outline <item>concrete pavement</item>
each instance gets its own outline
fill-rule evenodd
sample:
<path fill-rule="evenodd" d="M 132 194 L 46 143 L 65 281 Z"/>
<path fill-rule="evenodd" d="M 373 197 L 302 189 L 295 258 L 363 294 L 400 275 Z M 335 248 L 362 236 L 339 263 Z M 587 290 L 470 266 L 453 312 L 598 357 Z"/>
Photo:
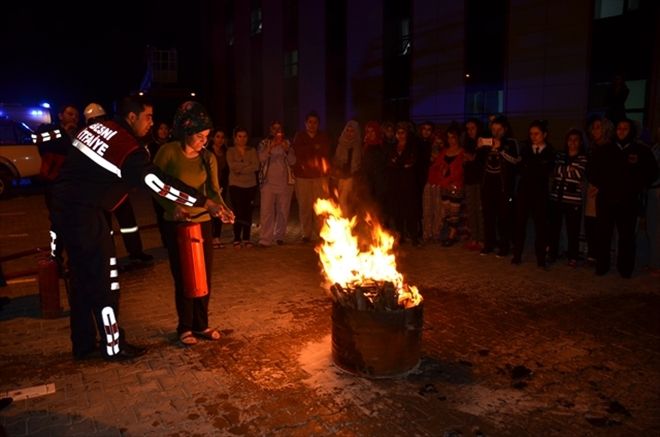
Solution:
<path fill-rule="evenodd" d="M 152 267 L 125 272 L 120 278 L 122 295 L 120 321 L 130 341 L 150 346 L 148 354 L 132 363 L 74 362 L 70 355 L 68 318 L 41 319 L 36 282 L 28 277 L 0 289 L 0 293 L 13 299 L 0 313 L 0 392 L 51 383 L 57 387 L 54 394 L 16 402 L 0 411 L 0 423 L 8 435 L 161 436 L 227 435 L 325 436 L 418 435 L 422 436 L 521 435 L 660 435 L 660 287 L 656 278 L 638 271 L 630 281 L 613 274 L 596 278 L 590 270 L 555 264 L 547 271 L 537 269 L 530 254 L 521 266 L 511 266 L 508 259 L 481 257 L 460 247 L 403 247 L 398 260 L 407 281 L 420 287 L 425 299 L 421 365 L 405 377 L 375 380 L 356 377 L 336 369 L 330 359 L 331 302 L 320 286 L 322 279 L 313 246 L 294 243 L 299 235 L 295 222 L 285 246 L 236 250 L 230 247 L 216 250 L 209 323 L 221 329 L 225 337 L 217 343 L 203 342 L 187 350 L 177 345 L 172 279 L 156 229 L 142 231 L 146 250 L 157 258 Z M 41 195 L 33 193 L 0 202 L 0 255 L 47 244 L 47 218 Z M 140 225 L 154 222 L 148 199 L 140 194 L 134 199 Z M 5 273 L 34 266 L 34 256 L 3 264 Z M 120 238 L 116 239 L 120 255 L 125 255 Z"/>

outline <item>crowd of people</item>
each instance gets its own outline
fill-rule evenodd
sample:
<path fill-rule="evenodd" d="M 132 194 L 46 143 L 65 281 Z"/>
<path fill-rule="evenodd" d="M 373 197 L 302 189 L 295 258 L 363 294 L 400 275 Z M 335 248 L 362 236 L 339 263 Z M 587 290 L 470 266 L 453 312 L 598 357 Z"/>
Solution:
<path fill-rule="evenodd" d="M 85 109 L 87 127 L 77 131 L 77 110 L 69 104 L 59 113 L 66 147 L 57 142 L 40 144 L 48 183 L 46 198 L 55 237 L 59 237 L 68 254 L 71 274 L 71 325 L 74 357 L 83 359 L 94 349 L 92 340 L 98 329 L 104 355 L 110 359 L 138 356 L 142 351 L 126 343 L 117 323 L 116 262 L 109 211 L 118 212 L 130 187 L 144 185 L 153 192 L 154 209 L 162 241 L 168 251 L 178 318 L 177 333 L 181 345 L 192 346 L 200 339 L 218 340 L 221 334 L 208 323 L 209 294 L 193 298 L 184 294 L 176 226 L 191 220 L 201 225 L 205 265 L 212 265 L 214 249 L 226 248 L 222 238 L 223 223 L 232 223 L 232 250 L 286 245 L 289 215 L 295 194 L 303 243 L 318 242 L 321 224 L 312 207 L 317 198 L 335 197 L 345 216 L 369 214 L 394 233 L 398 244 L 451 246 L 459 244 L 482 255 L 509 257 L 512 265 L 523 263 L 529 218 L 533 226 L 535 262 L 543 269 L 563 258 L 569 266 L 591 265 L 599 276 L 610 271 L 613 235 L 616 228 L 616 267 L 621 277 L 630 278 L 637 260 L 654 274 L 660 273 L 657 221 L 659 198 L 660 129 L 652 146 L 639 140 L 635 123 L 623 116 L 613 122 L 602 116 L 590 117 L 585 130 L 572 128 L 553 146 L 546 121 L 532 120 L 523 139 L 515 137 L 506 115 L 492 115 L 485 126 L 476 118 L 439 127 L 430 122 L 368 122 L 363 126 L 350 119 L 335 140 L 320 129 L 321 119 L 314 111 L 305 115 L 304 128 L 288 139 L 280 121 L 271 121 L 266 138 L 252 140 L 247 129 L 238 125 L 230 132 L 214 127 L 207 110 L 197 102 L 184 102 L 171 122 L 153 122 L 153 106 L 143 98 L 133 97 L 122 100 L 114 119 L 95 103 Z M 253 209 L 259 199 L 259 240 L 252 241 Z M 127 248 L 134 247 L 138 258 L 143 254 L 141 244 L 126 242 Z M 134 234 L 137 224 L 119 225 Z M 210 292 L 209 268 L 206 281 Z"/>
<path fill-rule="evenodd" d="M 251 225 L 251 214 L 245 205 L 254 203 L 256 189 L 260 194 L 260 248 L 284 243 L 291 201 L 295 192 L 303 242 L 316 242 L 321 225 L 312 208 L 318 197 L 335 197 L 346 216 L 368 212 L 396 234 L 398 244 L 424 245 L 436 243 L 446 247 L 461 243 L 469 250 L 510 258 L 513 265 L 522 264 L 530 217 L 534 236 L 534 257 L 537 265 L 543 269 L 563 258 L 571 268 L 582 264 L 595 267 L 596 274 L 603 275 L 609 271 L 612 250 L 616 251 L 616 267 L 621 276 L 628 279 L 633 273 L 636 258 L 655 275 L 660 271 L 660 255 L 657 241 L 658 165 L 660 158 L 660 134 L 656 135 L 654 146 L 639 140 L 636 123 L 622 116 L 614 123 L 601 115 L 589 118 L 585 130 L 573 128 L 560 136 L 556 146 L 551 143 L 548 123 L 539 119 L 531 122 L 524 138 L 515 138 L 506 115 L 492 115 L 485 126 L 476 118 L 442 127 L 429 122 L 365 123 L 363 132 L 357 120 L 348 121 L 335 142 L 319 128 L 321 120 L 315 112 L 306 115 L 304 128 L 287 141 L 279 121 L 271 122 L 268 134 L 253 151 L 249 146 L 243 152 L 245 137 L 234 137 L 235 147 L 213 145 L 221 161 L 226 153 L 230 203 L 244 212 L 234 225 L 234 248 L 251 247 L 248 221 Z M 616 228 L 616 244 L 612 244 Z"/>

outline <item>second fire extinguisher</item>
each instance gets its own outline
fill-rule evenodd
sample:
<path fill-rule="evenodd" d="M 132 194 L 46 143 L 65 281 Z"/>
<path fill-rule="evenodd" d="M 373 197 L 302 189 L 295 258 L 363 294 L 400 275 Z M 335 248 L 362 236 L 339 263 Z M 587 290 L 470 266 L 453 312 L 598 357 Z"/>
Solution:
<path fill-rule="evenodd" d="M 177 225 L 177 239 L 181 266 L 184 295 L 189 298 L 198 298 L 208 295 L 208 290 L 206 276 L 206 271 L 203 240 L 201 230 L 201 225 L 198 223 L 188 222 Z"/>

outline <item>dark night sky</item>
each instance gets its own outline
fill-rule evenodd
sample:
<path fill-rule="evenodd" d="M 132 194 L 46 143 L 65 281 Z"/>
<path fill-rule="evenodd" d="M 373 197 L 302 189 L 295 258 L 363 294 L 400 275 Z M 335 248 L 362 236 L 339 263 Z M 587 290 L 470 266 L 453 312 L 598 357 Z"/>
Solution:
<path fill-rule="evenodd" d="M 116 98 L 138 89 L 145 71 L 144 49 L 148 44 L 163 48 L 178 47 L 183 43 L 190 42 L 198 26 L 195 22 L 190 9 L 182 11 L 183 2 L 172 8 L 167 2 L 153 0 L 145 1 L 121 1 L 101 2 L 93 7 L 101 11 L 89 11 L 89 2 L 83 3 L 61 1 L 44 3 L 23 2 L 13 1 L 3 7 L 3 24 L 0 28 L 0 35 L 3 46 L 0 73 L 0 103 L 34 104 L 46 100 L 56 107 L 68 101 L 81 107 L 94 100 L 108 106 Z"/>

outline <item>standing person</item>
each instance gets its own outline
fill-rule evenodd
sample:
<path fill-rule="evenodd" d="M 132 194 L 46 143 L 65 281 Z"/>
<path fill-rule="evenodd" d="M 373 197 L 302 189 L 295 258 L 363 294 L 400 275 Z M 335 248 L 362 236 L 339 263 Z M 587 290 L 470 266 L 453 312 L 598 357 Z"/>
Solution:
<path fill-rule="evenodd" d="M 396 133 L 397 145 L 388 153 L 387 170 L 389 211 L 388 216 L 392 217 L 394 229 L 399 233 L 399 244 L 405 243 L 407 237 L 411 238 L 413 246 L 419 246 L 418 230 L 419 220 L 419 209 L 418 202 L 420 201 L 417 188 L 416 155 L 417 150 L 407 123 L 401 122 L 396 125 Z"/>
<path fill-rule="evenodd" d="M 482 133 L 481 122 L 475 118 L 469 118 L 465 124 L 464 159 L 464 183 L 468 226 L 470 234 L 470 241 L 466 244 L 466 248 L 470 250 L 482 250 L 484 239 L 484 229 L 481 199 L 481 182 L 483 178 L 483 169 L 482 162 L 476 160 L 477 142 Z"/>
<path fill-rule="evenodd" d="M 129 255 L 129 259 L 145 263 L 153 260 L 153 256 L 148 254 L 144 253 L 139 228 L 129 196 L 127 196 L 124 200 L 113 212 L 106 211 L 106 216 L 110 228 L 112 229 L 112 215 L 114 214 L 120 227 L 120 231 L 124 245 Z M 83 112 L 87 126 L 107 120 L 110 118 L 104 109 L 100 104 L 92 102 L 86 106 Z"/>
<path fill-rule="evenodd" d="M 640 237 L 639 261 L 642 266 L 648 269 L 651 274 L 655 276 L 660 276 L 660 233 L 659 229 L 660 219 L 660 127 L 657 127 L 655 135 L 655 141 L 651 149 L 651 151 L 655 158 L 658 169 L 658 176 L 651 186 L 647 191 L 645 198 L 645 206 L 642 210 L 638 229 L 638 233 Z"/>
<path fill-rule="evenodd" d="M 152 162 L 160 147 L 169 141 L 171 133 L 170 125 L 164 121 L 158 121 L 152 126 L 151 133 L 152 141 L 146 146 Z M 163 225 L 164 221 L 163 217 L 164 213 L 164 209 L 156 198 L 152 196 L 152 204 L 154 211 L 158 228 L 161 241 L 163 247 L 166 247 L 166 243 L 163 234 Z"/>
<path fill-rule="evenodd" d="M 597 243 L 596 238 L 596 228 L 597 216 L 596 205 L 597 189 L 588 181 L 584 210 L 584 226 L 587 245 L 587 263 L 596 263 L 596 249 Z M 599 116 L 591 117 L 587 127 L 589 141 L 587 153 L 588 160 L 604 145 L 609 143 L 612 139 L 614 128 L 609 119 Z"/>
<path fill-rule="evenodd" d="M 360 176 L 360 192 L 365 194 L 360 199 L 361 202 L 366 202 L 368 211 L 380 218 L 380 222 L 384 224 L 384 216 L 386 200 L 386 177 L 387 155 L 383 141 L 380 125 L 375 121 L 370 121 L 366 124 L 363 145 L 363 156 L 361 161 Z"/>
<path fill-rule="evenodd" d="M 622 278 L 631 278 L 634 269 L 636 245 L 635 230 L 639 207 L 639 198 L 643 191 L 652 185 L 658 174 L 658 168 L 654 157 L 648 147 L 636 141 L 636 132 L 634 123 L 628 119 L 623 119 L 616 124 L 614 141 L 601 147 L 594 153 L 588 166 L 588 179 L 597 191 L 596 206 L 598 213 L 596 227 L 597 242 L 596 255 L 596 275 L 602 276 L 608 272 L 610 267 L 610 249 L 613 231 L 616 226 L 618 237 L 617 268 Z"/>
<path fill-rule="evenodd" d="M 477 145 L 477 159 L 484 170 L 481 188 L 483 214 L 484 220 L 484 246 L 480 253 L 482 255 L 487 255 L 493 252 L 495 246 L 500 246 L 496 256 L 503 257 L 509 255 L 512 220 L 512 202 L 515 176 L 514 171 L 519 161 L 517 144 L 515 143 L 508 119 L 504 116 L 498 116 L 491 121 L 490 128 L 491 138 L 479 138 Z"/>
<path fill-rule="evenodd" d="M 242 127 L 235 127 L 233 133 L 233 146 L 227 150 L 227 163 L 229 170 L 229 192 L 231 203 L 236 215 L 236 220 L 233 226 L 234 237 L 233 242 L 233 247 L 238 250 L 242 247 L 251 248 L 254 244 L 250 241 L 251 231 L 253 206 L 256 194 L 257 186 L 256 172 L 259 168 L 259 158 L 256 150 L 248 145 L 248 131 Z"/>
<path fill-rule="evenodd" d="M 554 168 L 555 154 L 554 148 L 547 142 L 548 132 L 547 122 L 540 120 L 535 120 L 529 126 L 529 141 L 520 149 L 520 161 L 518 165 L 520 176 L 517 193 L 515 208 L 513 250 L 512 264 L 521 264 L 527 228 L 527 222 L 530 215 L 533 221 L 535 236 L 535 252 L 538 267 L 545 268 L 548 242 L 548 217 L 549 183 Z"/>
<path fill-rule="evenodd" d="M 440 183 L 443 215 L 443 219 L 447 227 L 447 238 L 442 241 L 442 245 L 446 247 L 451 246 L 459 241 L 458 231 L 458 227 L 460 220 L 460 213 L 461 205 L 464 195 L 464 152 L 460 142 L 460 127 L 453 123 L 447 130 L 447 147 L 442 149 L 436 160 L 441 165 L 440 176 L 441 174 Z"/>
<path fill-rule="evenodd" d="M 349 120 L 345 126 L 339 138 L 337 147 L 333 161 L 333 176 L 336 180 L 339 197 L 339 204 L 345 216 L 352 216 L 356 207 L 356 200 L 354 182 L 354 177 L 358 171 L 360 165 L 362 154 L 362 139 L 359 124 L 354 120 Z"/>
<path fill-rule="evenodd" d="M 71 335 L 74 359 L 85 359 L 97 349 L 96 336 L 98 329 L 103 357 L 109 360 L 127 360 L 142 355 L 146 350 L 127 343 L 118 323 L 119 286 L 116 256 L 109 227 L 103 211 L 115 209 L 132 187 L 143 185 L 157 194 L 180 204 L 203 207 L 213 214 L 220 214 L 222 207 L 176 179 L 168 177 L 150 163 L 147 151 L 137 140 L 147 134 L 152 124 L 153 106 L 145 97 L 133 96 L 122 99 L 119 103 L 116 118 L 87 127 L 78 133 L 68 156 L 53 187 L 51 218 L 56 233 L 63 236 L 62 240 L 69 258 L 71 281 L 70 303 Z"/>
<path fill-rule="evenodd" d="M 570 129 L 566 135 L 565 144 L 565 151 L 557 153 L 552 178 L 550 197 L 550 214 L 549 261 L 552 262 L 558 258 L 558 250 L 562 224 L 565 218 L 566 224 L 568 265 L 576 268 L 579 251 L 579 236 L 582 216 L 583 190 L 586 177 L 586 168 L 587 160 L 585 143 L 583 133 L 577 129 Z"/>
<path fill-rule="evenodd" d="M 215 156 L 218 164 L 218 177 L 221 193 L 226 198 L 228 191 L 228 180 L 227 153 L 226 138 L 224 130 L 220 129 L 215 129 L 211 131 L 211 145 L 210 149 Z M 213 244 L 214 248 L 223 248 L 226 246 L 221 242 L 222 230 L 222 220 L 216 217 L 212 218 L 213 236 Z"/>
<path fill-rule="evenodd" d="M 277 245 L 283 245 L 286 233 L 291 201 L 293 193 L 295 181 L 291 167 L 296 161 L 295 151 L 285 137 L 280 121 L 274 121 L 270 127 L 270 135 L 260 143 L 258 152 L 260 163 L 260 193 L 261 197 L 260 208 L 260 232 L 259 247 L 268 247 L 275 241 Z"/>
<path fill-rule="evenodd" d="M 330 145 L 330 138 L 324 133 L 319 130 L 320 119 L 317 113 L 313 111 L 307 114 L 305 118 L 305 130 L 297 133 L 294 138 L 293 143 L 297 159 L 293 168 L 296 180 L 295 187 L 296 198 L 298 203 L 299 215 L 303 244 L 317 239 L 320 229 L 320 221 L 316 216 L 313 209 L 314 202 L 319 198 L 326 198 L 328 194 L 328 180 Z"/>
<path fill-rule="evenodd" d="M 43 124 L 37 130 L 37 137 L 36 142 L 41 159 L 40 177 L 45 183 L 45 188 L 44 197 L 47 209 L 50 213 L 52 204 L 52 187 L 54 182 L 59 174 L 60 169 L 67 155 L 71 149 L 72 141 L 78 132 L 79 116 L 79 111 L 74 105 L 70 104 L 63 105 L 58 113 L 58 124 Z M 63 273 L 64 269 L 62 254 L 63 244 L 55 245 L 56 249 L 52 254 L 59 266 L 61 273 Z"/>
<path fill-rule="evenodd" d="M 180 342 L 185 346 L 197 344 L 197 337 L 209 340 L 216 341 L 220 339 L 220 332 L 208 325 L 208 308 L 211 291 L 211 276 L 213 261 L 212 231 L 211 218 L 200 206 L 177 205 L 161 200 L 164 210 L 164 235 L 167 245 L 171 273 L 175 284 L 175 301 L 178 319 L 177 334 Z M 188 101 L 180 105 L 176 112 L 173 123 L 174 141 L 164 144 L 154 158 L 154 162 L 164 173 L 177 178 L 199 191 L 217 203 L 224 206 L 217 176 L 217 161 L 214 155 L 205 148 L 212 124 L 206 111 L 200 103 Z M 180 223 L 187 220 L 200 223 L 203 242 L 204 261 L 206 268 L 206 284 L 208 292 L 204 297 L 192 298 L 185 296 L 179 248 L 177 240 L 177 230 Z M 225 207 L 222 220 L 231 221 L 231 214 Z"/>

